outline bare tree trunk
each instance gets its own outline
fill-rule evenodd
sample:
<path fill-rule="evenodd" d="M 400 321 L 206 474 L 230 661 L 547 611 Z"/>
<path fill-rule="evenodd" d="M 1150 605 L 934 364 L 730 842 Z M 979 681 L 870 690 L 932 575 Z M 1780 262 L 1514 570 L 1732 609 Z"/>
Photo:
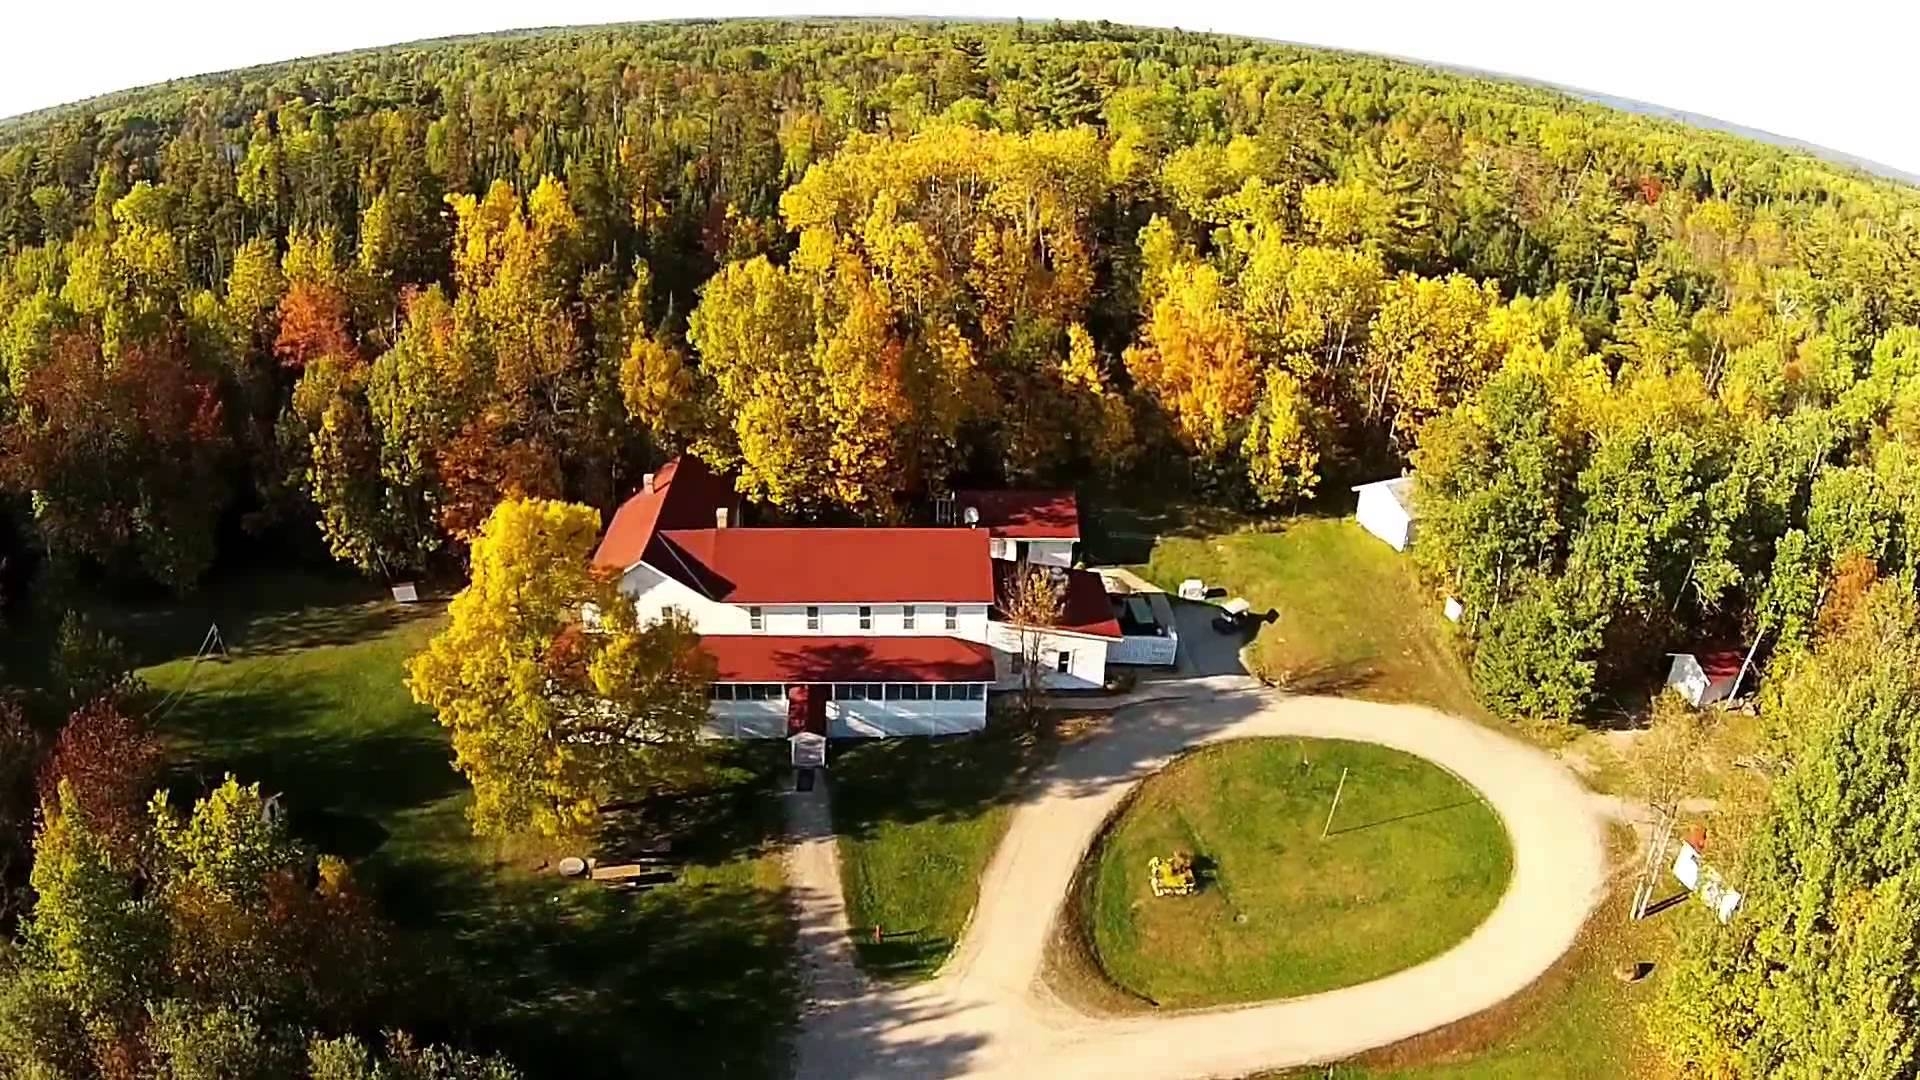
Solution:
<path fill-rule="evenodd" d="M 1021 563 L 1016 569 L 1003 605 L 1009 621 L 1017 628 L 1019 635 L 1017 660 L 1020 666 L 1022 711 L 1026 719 L 1031 723 L 1040 713 L 1045 682 L 1044 652 L 1046 630 L 1059 624 L 1064 606 L 1064 579 L 1046 568 Z"/>

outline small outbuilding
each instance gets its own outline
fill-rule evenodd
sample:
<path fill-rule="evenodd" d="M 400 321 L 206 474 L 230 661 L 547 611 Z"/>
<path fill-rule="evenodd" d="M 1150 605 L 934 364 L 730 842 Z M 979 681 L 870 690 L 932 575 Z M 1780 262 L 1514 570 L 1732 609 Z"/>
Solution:
<path fill-rule="evenodd" d="M 1725 649 L 1696 653 L 1672 653 L 1667 684 L 1678 691 L 1696 708 L 1727 699 L 1734 693 L 1745 662 L 1743 654 L 1736 650 Z"/>
<path fill-rule="evenodd" d="M 1386 542 L 1396 550 L 1403 551 L 1413 542 L 1417 517 L 1414 507 L 1414 479 L 1410 475 L 1355 486 L 1351 489 L 1357 494 L 1356 519 L 1363 528 Z"/>

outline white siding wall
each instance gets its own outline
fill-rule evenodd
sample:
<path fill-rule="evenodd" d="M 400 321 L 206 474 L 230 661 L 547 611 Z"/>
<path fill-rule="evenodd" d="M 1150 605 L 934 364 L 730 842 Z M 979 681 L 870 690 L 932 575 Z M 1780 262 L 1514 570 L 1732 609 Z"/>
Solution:
<path fill-rule="evenodd" d="M 835 636 L 916 636 L 957 637 L 965 640 L 982 641 L 986 632 L 987 604 L 914 603 L 915 625 L 909 630 L 905 625 L 905 603 L 876 603 L 870 605 L 872 621 L 870 629 L 860 629 L 859 604 L 814 604 L 819 610 L 820 622 L 818 630 L 808 630 L 806 613 L 808 605 L 760 605 L 765 621 L 764 633 L 782 635 L 802 635 L 812 633 Z M 739 630 L 725 631 L 733 633 L 751 632 L 747 605 L 736 607 L 741 614 Z M 949 605 L 956 609 L 956 629 L 948 629 L 945 616 Z"/>
<path fill-rule="evenodd" d="M 1363 527 L 1398 550 L 1404 551 L 1412 539 L 1412 521 L 1391 493 L 1380 487 L 1366 487 L 1359 492 L 1356 513 L 1356 518 Z"/>
<path fill-rule="evenodd" d="M 859 604 L 819 604 L 819 628 L 807 629 L 807 604 L 761 605 L 764 621 L 763 633 L 774 635 L 802 635 L 812 633 L 834 636 L 921 636 L 952 637 L 983 643 L 987 640 L 988 606 L 984 604 L 915 603 L 915 627 L 906 630 L 904 617 L 906 605 L 897 603 L 872 603 L 872 629 L 860 629 Z M 641 619 L 658 618 L 669 605 L 686 613 L 701 634 L 753 634 L 749 606 L 717 602 L 642 563 L 628 571 L 622 581 L 622 590 L 633 599 Z M 947 628 L 946 611 L 949 606 L 956 608 L 956 629 Z"/>
<path fill-rule="evenodd" d="M 1041 643 L 1046 676 L 1042 684 L 1050 689 L 1081 689 L 1100 688 L 1105 685 L 1108 639 L 1069 634 L 1043 633 Z M 1021 676 L 1013 671 L 1013 657 L 1021 652 L 1021 632 L 1008 623 L 991 623 L 992 636 L 989 642 L 995 650 L 996 687 L 1013 688 L 1021 685 Z M 1070 653 L 1069 670 L 1063 674 L 1057 671 L 1057 657 L 1060 652 Z"/>
<path fill-rule="evenodd" d="M 765 635 L 952 637 L 990 645 L 992 634 L 987 604 L 914 603 L 915 625 L 908 630 L 904 617 L 906 604 L 871 604 L 871 628 L 860 628 L 859 604 L 819 604 L 819 628 L 808 630 L 806 604 L 761 605 Z M 881 737 L 954 733 L 980 730 L 986 723 L 986 700 L 834 701 L 828 704 L 829 734 L 833 737 Z M 754 634 L 749 606 L 717 602 L 643 563 L 629 570 L 622 579 L 622 590 L 633 599 L 641 619 L 658 619 L 670 606 L 684 612 L 702 634 Z M 785 738 L 787 703 L 779 701 L 713 701 L 707 733 L 716 738 Z M 1076 671 L 1093 670 L 1090 685 L 1099 685 L 1104 676 L 1104 642 L 1075 639 L 1061 647 L 1076 649 Z M 1080 658 L 1089 645 L 1099 646 L 1100 656 Z M 949 606 L 955 607 L 955 623 L 950 629 L 945 615 Z M 1064 676 L 1060 686 L 1082 685 Z"/>
<path fill-rule="evenodd" d="M 704 634 L 743 634 L 749 632 L 748 618 L 744 609 L 717 602 L 643 563 L 628 570 L 621 581 L 621 590 L 633 599 L 640 618 L 645 622 L 659 618 L 667 607 L 674 607 L 687 614 L 697 631 Z"/>
<path fill-rule="evenodd" d="M 1738 675 L 1728 675 L 1716 680 L 1709 677 L 1693 654 L 1674 654 L 1667 681 L 1669 686 L 1675 687 L 1696 709 L 1729 698 Z"/>

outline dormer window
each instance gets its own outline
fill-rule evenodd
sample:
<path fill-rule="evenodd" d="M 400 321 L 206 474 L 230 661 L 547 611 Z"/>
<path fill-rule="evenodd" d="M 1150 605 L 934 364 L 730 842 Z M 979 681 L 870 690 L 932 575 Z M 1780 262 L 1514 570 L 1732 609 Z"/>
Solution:
<path fill-rule="evenodd" d="M 869 606 L 860 606 L 858 612 L 859 621 L 858 624 L 860 630 L 869 631 L 873 629 L 873 621 L 872 608 Z"/>
<path fill-rule="evenodd" d="M 748 609 L 750 624 L 750 630 L 754 632 L 763 632 L 765 628 L 764 610 L 758 606 L 753 606 Z"/>
<path fill-rule="evenodd" d="M 810 631 L 818 631 L 820 628 L 820 609 L 816 606 L 808 606 L 806 609 L 806 629 Z"/>
<path fill-rule="evenodd" d="M 903 612 L 903 629 L 908 630 L 915 630 L 916 612 L 914 605 L 905 605 L 902 610 Z"/>
<path fill-rule="evenodd" d="M 944 628 L 950 632 L 958 630 L 958 607 L 954 605 L 948 605 L 945 609 Z"/>

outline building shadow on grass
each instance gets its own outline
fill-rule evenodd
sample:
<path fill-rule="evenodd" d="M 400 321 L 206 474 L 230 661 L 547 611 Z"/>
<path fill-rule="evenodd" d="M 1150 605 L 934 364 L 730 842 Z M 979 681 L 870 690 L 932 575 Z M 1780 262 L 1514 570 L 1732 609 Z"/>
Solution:
<path fill-rule="evenodd" d="M 996 717 L 984 731 L 964 735 L 876 740 L 850 740 L 835 744 L 829 765 L 834 787 L 833 812 L 836 830 L 842 835 L 865 840 L 883 823 L 908 824 L 930 821 L 970 820 L 994 806 L 1014 802 L 1031 771 L 1050 756 L 1051 733 Z"/>

